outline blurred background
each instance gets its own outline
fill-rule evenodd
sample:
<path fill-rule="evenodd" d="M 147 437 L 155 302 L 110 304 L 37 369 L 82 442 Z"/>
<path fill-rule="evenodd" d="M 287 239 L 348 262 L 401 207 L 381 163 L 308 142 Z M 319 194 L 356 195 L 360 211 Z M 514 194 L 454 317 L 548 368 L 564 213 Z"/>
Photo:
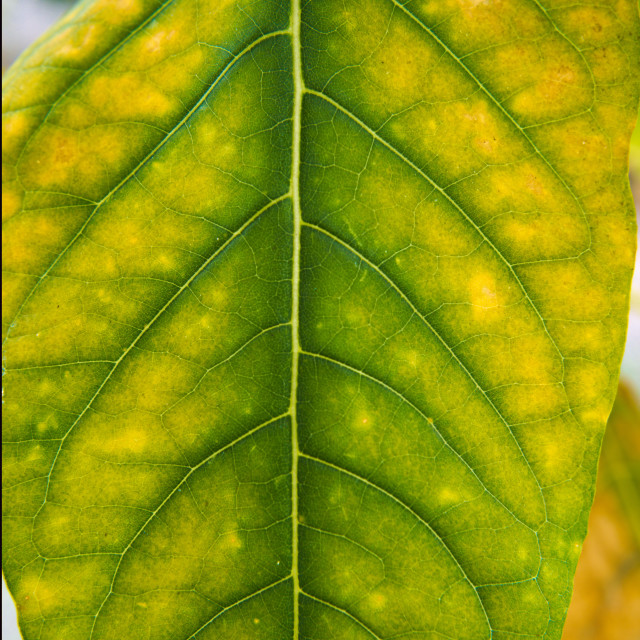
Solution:
<path fill-rule="evenodd" d="M 562 640 L 640 640 L 640 408 L 638 401 L 640 394 L 640 258 L 637 258 L 632 293 L 629 332 L 618 393 L 603 445 L 595 500 L 590 518 L 589 529 L 577 570 L 573 597 Z M 73 4 L 73 0 L 2 0 L 2 69 L 6 69 L 25 48 L 52 24 Z M 15 607 L 2 581 L 2 640 L 21 640 L 17 629 Z M 630 161 L 630 172 L 637 216 L 640 211 L 640 125 L 633 134 Z"/>

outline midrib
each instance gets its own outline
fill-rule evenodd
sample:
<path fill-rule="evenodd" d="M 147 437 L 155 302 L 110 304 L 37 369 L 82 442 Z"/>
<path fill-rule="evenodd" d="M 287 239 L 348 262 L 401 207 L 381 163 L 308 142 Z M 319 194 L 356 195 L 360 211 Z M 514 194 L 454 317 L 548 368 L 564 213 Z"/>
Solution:
<path fill-rule="evenodd" d="M 300 31 L 300 0 L 292 0 L 291 27 L 294 90 L 293 111 L 291 190 L 293 218 L 292 305 L 291 319 L 292 339 L 292 358 L 290 407 L 292 443 L 292 557 L 293 601 L 293 639 L 297 640 L 299 636 L 299 595 L 300 591 L 298 567 L 298 461 L 299 457 L 298 440 L 297 410 L 296 403 L 298 380 L 298 364 L 300 351 L 299 334 L 299 296 L 301 215 L 299 185 L 302 99 L 304 87 L 302 73 Z"/>

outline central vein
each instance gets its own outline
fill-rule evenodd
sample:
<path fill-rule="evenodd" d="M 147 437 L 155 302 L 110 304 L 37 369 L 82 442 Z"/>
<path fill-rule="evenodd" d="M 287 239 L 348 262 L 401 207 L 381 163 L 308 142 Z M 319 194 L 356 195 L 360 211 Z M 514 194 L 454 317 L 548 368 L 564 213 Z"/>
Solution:
<path fill-rule="evenodd" d="M 292 436 L 292 551 L 293 603 L 293 639 L 297 640 L 299 636 L 299 597 L 298 548 L 298 460 L 299 456 L 298 439 L 297 409 L 296 404 L 298 380 L 298 366 L 300 350 L 299 333 L 299 296 L 301 215 L 299 186 L 302 97 L 304 88 L 302 72 L 300 32 L 300 0 L 292 0 L 291 29 L 293 60 L 293 79 L 294 83 L 291 187 L 293 219 L 292 306 L 291 318 L 292 330 L 292 362 L 290 407 Z"/>

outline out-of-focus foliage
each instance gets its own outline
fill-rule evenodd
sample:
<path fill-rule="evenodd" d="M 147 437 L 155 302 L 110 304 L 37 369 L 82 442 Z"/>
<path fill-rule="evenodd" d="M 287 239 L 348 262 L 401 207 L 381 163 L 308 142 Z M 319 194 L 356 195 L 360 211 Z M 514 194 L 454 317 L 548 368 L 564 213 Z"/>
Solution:
<path fill-rule="evenodd" d="M 590 517 L 588 533 L 577 569 L 572 600 L 562 640 L 627 640 L 640 638 L 640 409 L 633 391 L 621 383 L 606 433 L 601 456 L 596 496 Z"/>

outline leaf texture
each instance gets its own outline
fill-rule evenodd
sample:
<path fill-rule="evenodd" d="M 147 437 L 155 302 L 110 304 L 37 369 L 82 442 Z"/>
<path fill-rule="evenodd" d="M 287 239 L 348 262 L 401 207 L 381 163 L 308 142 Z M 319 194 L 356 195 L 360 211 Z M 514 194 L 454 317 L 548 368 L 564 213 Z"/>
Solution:
<path fill-rule="evenodd" d="M 629 140 L 638 103 L 640 54 L 637 2 L 624 0 L 599 3 L 524 0 L 239 0 L 99 0 L 82 3 L 24 56 L 6 75 L 3 109 L 4 376 L 3 569 L 18 607 L 21 630 L 28 640 L 240 640 L 520 639 L 560 637 L 593 494 L 598 450 L 614 396 L 625 333 L 636 234 L 626 170 Z"/>

